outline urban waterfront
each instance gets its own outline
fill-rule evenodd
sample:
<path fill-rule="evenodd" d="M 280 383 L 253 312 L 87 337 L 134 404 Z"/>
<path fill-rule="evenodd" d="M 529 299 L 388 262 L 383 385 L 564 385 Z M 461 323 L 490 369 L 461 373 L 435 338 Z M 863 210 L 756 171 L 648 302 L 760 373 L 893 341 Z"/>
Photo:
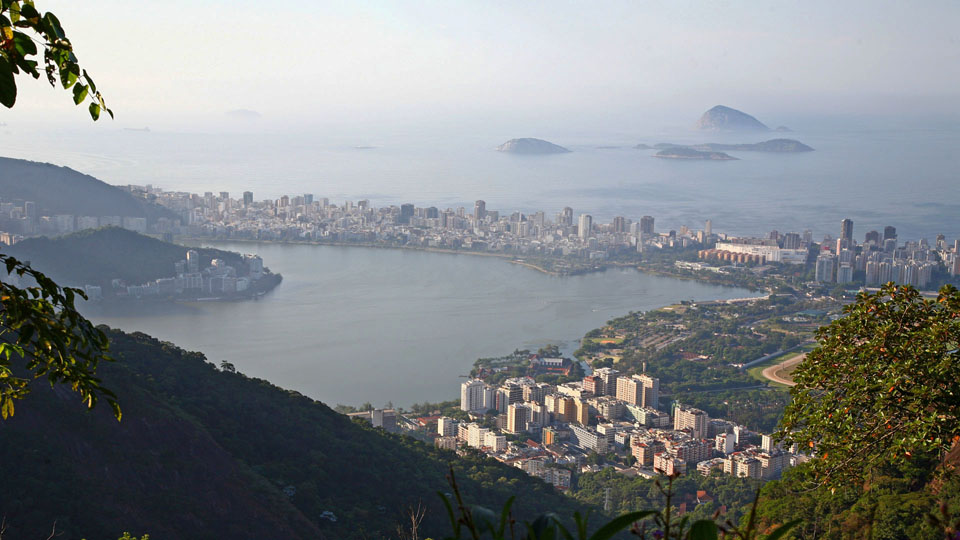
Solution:
<path fill-rule="evenodd" d="M 103 308 L 89 304 L 83 309 L 94 321 L 129 331 L 141 331 L 189 350 L 202 351 L 212 362 L 230 361 L 242 372 L 303 393 L 330 404 L 392 403 L 399 405 L 454 398 L 459 376 L 467 374 L 476 358 L 507 354 L 517 348 L 537 348 L 548 343 L 559 344 L 567 354 L 576 348 L 576 340 L 586 332 L 632 310 L 646 310 L 684 300 L 730 299 L 757 295 L 750 291 L 640 273 L 631 269 L 612 269 L 598 273 L 557 278 L 493 257 L 383 249 L 304 245 L 233 243 L 203 243 L 209 247 L 260 254 L 271 270 L 285 276 L 282 285 L 258 301 L 175 303 L 148 302 Z"/>

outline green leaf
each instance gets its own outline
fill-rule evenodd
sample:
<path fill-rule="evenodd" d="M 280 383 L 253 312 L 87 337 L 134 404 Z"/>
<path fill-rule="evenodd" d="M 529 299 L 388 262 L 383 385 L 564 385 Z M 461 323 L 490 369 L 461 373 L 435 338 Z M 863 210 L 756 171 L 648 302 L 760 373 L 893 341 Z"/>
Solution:
<path fill-rule="evenodd" d="M 16 102 L 17 90 L 13 72 L 13 66 L 4 58 L 0 57 L 0 103 L 8 108 L 12 108 Z"/>
<path fill-rule="evenodd" d="M 614 519 L 599 529 L 591 536 L 589 540 L 608 540 L 612 538 L 619 532 L 629 527 L 635 522 L 642 520 L 657 514 L 657 511 L 638 511 L 622 515 Z"/>
<path fill-rule="evenodd" d="M 88 89 L 85 85 L 78 83 L 73 86 L 73 97 L 75 104 L 79 104 L 84 101 L 88 93 Z"/>
<path fill-rule="evenodd" d="M 718 540 L 718 527 L 712 520 L 697 520 L 691 527 L 688 538 L 690 540 Z"/>
<path fill-rule="evenodd" d="M 792 529 L 801 523 L 802 520 L 796 519 L 780 526 L 772 533 L 765 538 L 765 540 L 778 540 L 782 538 Z"/>
<path fill-rule="evenodd" d="M 509 517 L 510 509 L 516 497 L 512 495 L 507 501 L 504 506 L 501 512 L 500 521 L 498 531 L 498 536 L 503 536 L 507 523 Z"/>
<path fill-rule="evenodd" d="M 20 8 L 19 14 L 21 18 L 26 19 L 34 23 L 39 19 L 40 15 L 33 5 L 26 3 L 24 3 Z"/>
<path fill-rule="evenodd" d="M 61 68 L 60 75 L 61 83 L 64 89 L 68 89 L 77 81 L 79 68 L 76 64 L 69 64 Z"/>
<path fill-rule="evenodd" d="M 94 121 L 98 120 L 100 113 L 100 105 L 97 103 L 91 103 L 88 109 L 91 116 Z"/>
<path fill-rule="evenodd" d="M 43 17 L 41 22 L 44 32 L 48 34 L 52 41 L 55 39 L 63 39 L 65 35 L 58 19 L 53 13 L 47 12 Z"/>

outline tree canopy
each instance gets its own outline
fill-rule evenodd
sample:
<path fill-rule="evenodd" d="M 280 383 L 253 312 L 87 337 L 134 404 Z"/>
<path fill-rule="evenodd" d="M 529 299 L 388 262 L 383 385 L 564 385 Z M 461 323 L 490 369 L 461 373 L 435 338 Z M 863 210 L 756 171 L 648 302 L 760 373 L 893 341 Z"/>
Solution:
<path fill-rule="evenodd" d="M 812 463 L 813 477 L 820 484 L 838 486 L 850 480 L 862 478 L 875 466 L 904 464 L 919 458 L 941 458 L 960 437 L 960 291 L 950 285 L 943 287 L 935 299 L 925 299 L 913 288 L 890 283 L 874 294 L 860 293 L 856 302 L 844 308 L 845 316 L 818 330 L 819 347 L 810 353 L 794 374 L 796 385 L 792 390 L 792 403 L 787 407 L 779 435 L 818 456 Z"/>

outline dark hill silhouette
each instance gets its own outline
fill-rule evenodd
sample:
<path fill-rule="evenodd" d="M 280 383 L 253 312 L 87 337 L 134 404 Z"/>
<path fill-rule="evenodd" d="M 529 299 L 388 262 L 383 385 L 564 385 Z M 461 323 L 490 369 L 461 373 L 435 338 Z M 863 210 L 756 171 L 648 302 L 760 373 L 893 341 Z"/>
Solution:
<path fill-rule="evenodd" d="M 445 476 L 452 462 L 468 503 L 499 509 L 510 495 L 520 494 L 514 508 L 515 517 L 528 519 L 547 510 L 566 516 L 585 507 L 516 468 L 470 455 L 460 457 L 409 437 L 386 434 L 354 422 L 319 402 L 261 380 L 218 369 L 201 356 L 139 333 L 129 334 L 110 330 L 108 334 L 116 362 L 101 364 L 99 371 L 105 385 L 118 393 L 124 421 L 117 423 L 106 406 L 86 411 L 72 392 L 39 382 L 10 419 L 0 423 L 0 517 L 4 515 L 9 538 L 45 537 L 55 521 L 62 540 L 86 538 L 117 538 L 124 531 L 150 534 L 152 538 L 231 539 L 393 538 L 409 506 L 422 502 L 428 509 L 420 537 L 441 537 L 450 529 L 437 492 L 450 492 Z"/>
<path fill-rule="evenodd" d="M 84 216 L 111 216 L 144 217 L 151 223 L 160 218 L 177 219 L 176 214 L 154 203 L 135 197 L 125 190 L 105 183 L 93 177 L 68 168 L 50 164 L 10 158 L 0 157 L 0 197 L 6 201 L 23 200 L 36 202 L 39 213 L 44 215 L 69 214 Z"/>

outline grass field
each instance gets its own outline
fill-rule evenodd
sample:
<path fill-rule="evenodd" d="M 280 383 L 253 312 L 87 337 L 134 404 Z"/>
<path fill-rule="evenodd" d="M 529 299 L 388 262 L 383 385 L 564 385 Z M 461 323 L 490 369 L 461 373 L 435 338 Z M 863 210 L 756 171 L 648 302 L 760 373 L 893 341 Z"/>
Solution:
<path fill-rule="evenodd" d="M 603 345 L 619 345 L 624 342 L 624 338 L 611 338 L 602 337 L 598 338 L 587 338 L 584 340 L 589 342 Z"/>

